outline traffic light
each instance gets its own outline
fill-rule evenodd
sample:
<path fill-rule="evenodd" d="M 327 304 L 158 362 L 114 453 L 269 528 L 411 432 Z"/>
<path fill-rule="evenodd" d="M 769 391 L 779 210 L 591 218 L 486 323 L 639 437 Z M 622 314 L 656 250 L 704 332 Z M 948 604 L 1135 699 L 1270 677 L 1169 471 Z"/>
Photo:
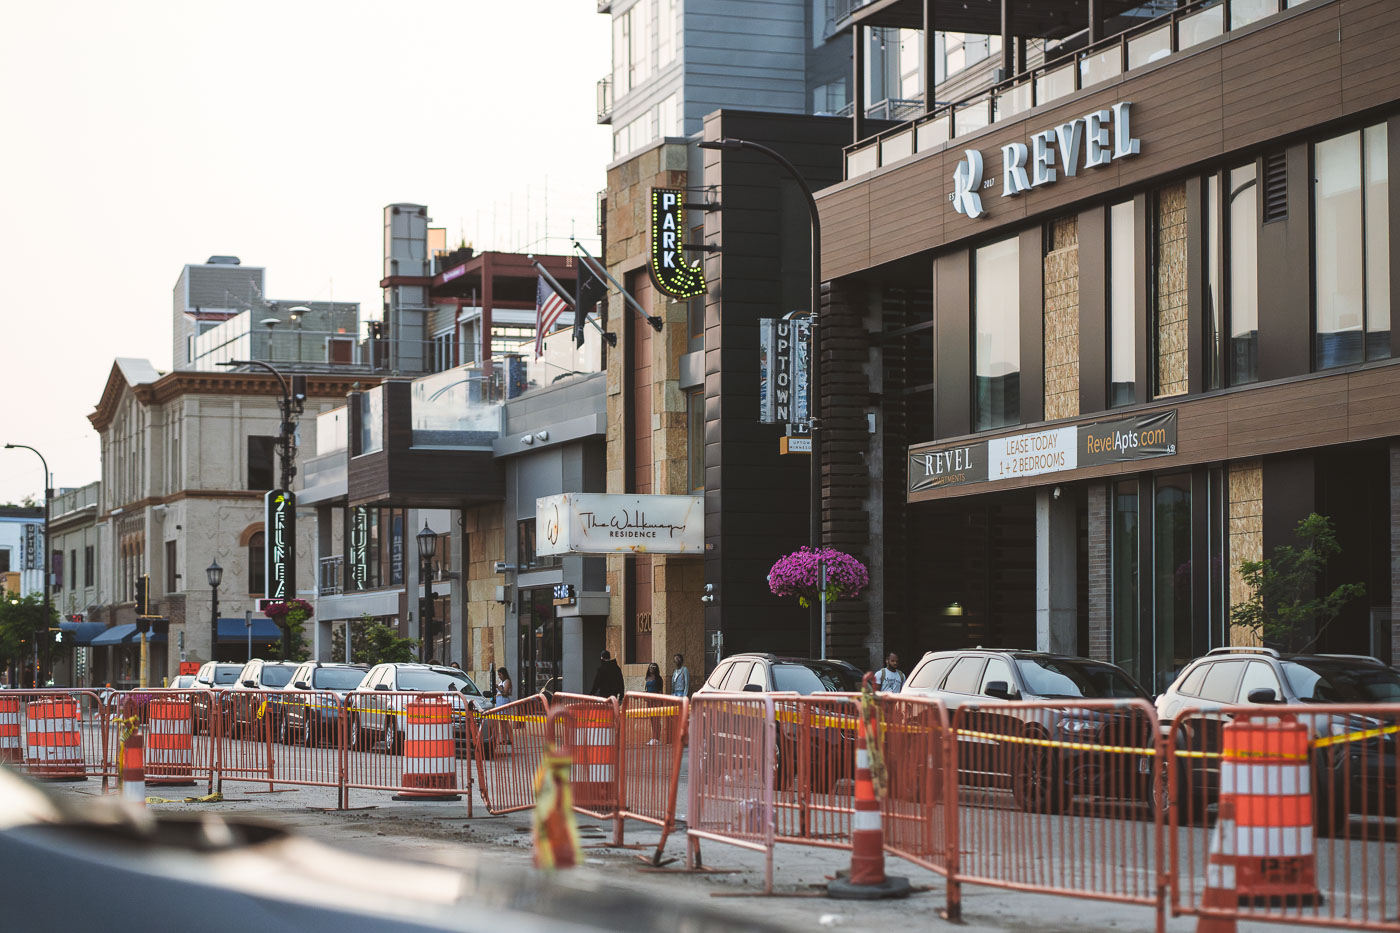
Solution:
<path fill-rule="evenodd" d="M 149 575 L 143 574 L 136 579 L 136 612 L 138 616 L 143 616 L 150 615 L 149 590 Z"/>
<path fill-rule="evenodd" d="M 304 403 L 307 397 L 307 377 L 303 374 L 293 374 L 291 377 L 291 391 L 292 401 L 298 414 L 304 410 Z"/>
<path fill-rule="evenodd" d="M 150 631 L 151 625 L 151 621 L 149 618 L 138 616 L 135 623 L 136 629 L 138 633 L 145 634 Z"/>

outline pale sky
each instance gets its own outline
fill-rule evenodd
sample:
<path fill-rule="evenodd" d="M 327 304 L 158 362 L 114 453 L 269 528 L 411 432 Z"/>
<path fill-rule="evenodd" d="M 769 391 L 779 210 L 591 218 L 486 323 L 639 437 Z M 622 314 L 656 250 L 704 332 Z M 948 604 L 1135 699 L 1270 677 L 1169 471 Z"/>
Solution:
<path fill-rule="evenodd" d="M 161 371 L 170 367 L 172 289 L 183 265 L 225 253 L 266 269 L 268 298 L 359 300 L 363 313 L 381 305 L 382 206 L 397 201 L 423 203 L 454 246 L 462 234 L 479 249 L 519 249 L 544 236 L 546 190 L 549 235 L 596 235 L 596 199 L 610 155 L 610 129 L 596 125 L 595 83 L 609 67 L 609 19 L 587 0 L 239 1 L 73 0 L 0 5 L 0 442 L 30 444 L 44 453 L 60 488 L 100 479 L 99 441 L 88 421 L 116 356 L 147 357 Z M 43 492 L 40 463 L 29 451 L 0 451 L 0 503 Z"/>

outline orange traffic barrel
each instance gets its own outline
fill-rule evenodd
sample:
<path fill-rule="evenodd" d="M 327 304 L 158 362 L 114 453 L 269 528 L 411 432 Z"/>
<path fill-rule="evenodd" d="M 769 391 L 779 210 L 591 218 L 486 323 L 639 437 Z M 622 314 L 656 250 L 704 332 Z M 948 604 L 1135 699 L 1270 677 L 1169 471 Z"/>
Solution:
<path fill-rule="evenodd" d="M 139 730 L 134 732 L 122 743 L 121 758 L 121 770 L 120 774 L 122 799 L 140 806 L 145 806 L 145 770 L 143 738 Z"/>
<path fill-rule="evenodd" d="M 574 754 L 572 776 L 574 803 L 582 809 L 606 813 L 614 812 L 618 805 L 617 761 L 617 719 L 615 710 L 610 703 L 605 706 L 600 703 L 596 706 L 581 703 L 569 707 L 574 722 L 573 735 Z"/>
<path fill-rule="evenodd" d="M 21 742 L 20 699 L 0 697 L 0 763 L 19 763 L 24 759 Z"/>
<path fill-rule="evenodd" d="M 452 704 L 444 699 L 409 700 L 406 706 L 405 717 L 403 791 L 394 796 L 394 800 L 429 801 L 458 801 L 456 776 L 457 768 Z"/>
<path fill-rule="evenodd" d="M 72 697 L 49 697 L 26 704 L 27 735 L 25 763 L 29 774 L 41 780 L 84 780 L 86 776 L 83 757 L 78 700 Z"/>
<path fill-rule="evenodd" d="M 182 697 L 170 699 L 153 699 L 148 703 L 145 745 L 145 782 L 154 785 L 191 785 L 195 783 L 193 776 L 193 717 L 190 699 Z"/>

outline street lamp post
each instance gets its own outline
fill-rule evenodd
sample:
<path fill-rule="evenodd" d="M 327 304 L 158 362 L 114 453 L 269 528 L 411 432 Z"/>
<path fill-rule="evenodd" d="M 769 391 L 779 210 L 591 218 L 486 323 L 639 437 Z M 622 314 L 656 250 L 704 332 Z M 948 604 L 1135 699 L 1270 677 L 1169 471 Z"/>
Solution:
<path fill-rule="evenodd" d="M 433 621 L 432 578 L 432 562 L 436 552 L 437 540 L 437 533 L 430 529 L 426 521 L 423 528 L 416 537 L 420 566 L 420 573 L 424 586 L 424 596 L 421 606 L 421 623 L 419 653 L 420 661 L 428 661 L 431 651 L 431 625 Z"/>
<path fill-rule="evenodd" d="M 805 196 L 810 216 L 811 273 L 810 296 L 811 347 L 809 356 L 808 411 L 811 435 L 809 546 L 814 550 L 820 549 L 823 541 L 822 530 L 823 495 L 821 469 L 822 439 L 820 418 L 821 356 L 820 304 L 821 290 L 821 227 L 819 213 L 812 188 L 790 160 L 770 147 L 743 139 L 724 138 L 698 142 L 701 149 L 756 152 L 774 162 L 793 179 Z M 825 659 L 826 653 L 825 598 L 815 600 L 810 628 L 817 634 L 813 655 Z"/>
<path fill-rule="evenodd" d="M 206 569 L 207 578 L 212 591 L 211 604 L 211 636 L 209 660 L 213 660 L 216 649 L 219 615 L 218 592 L 222 577 L 223 570 L 216 560 Z"/>
<path fill-rule="evenodd" d="M 282 417 L 279 436 L 280 489 L 289 495 L 292 491 L 292 482 L 296 473 L 293 444 L 295 428 L 295 417 L 304 411 L 304 392 L 293 393 L 292 387 L 281 371 L 265 362 L 257 360 L 231 360 L 217 364 L 221 366 L 254 366 L 271 373 L 278 379 L 282 392 L 280 407 Z M 282 633 L 282 657 L 290 660 L 292 651 L 290 626 L 279 622 Z M 295 555 L 296 543 L 294 539 L 289 546 L 292 557 L 289 565 L 291 570 L 288 589 L 291 597 L 296 596 L 295 575 Z M 270 539 L 264 547 L 271 547 Z"/>
<path fill-rule="evenodd" d="M 39 646 L 41 638 L 45 644 L 44 661 L 48 663 L 50 654 L 48 629 L 51 623 L 51 585 L 52 563 L 52 543 L 50 535 L 51 505 L 53 494 L 52 480 L 46 460 L 38 450 L 28 445 L 6 443 L 5 449 L 25 449 L 37 454 L 43 466 L 45 485 L 44 526 L 44 538 L 40 564 L 43 575 L 43 604 L 44 618 L 41 636 L 37 628 L 34 634 L 35 642 L 35 688 L 40 687 L 43 683 L 40 665 L 40 655 Z"/>

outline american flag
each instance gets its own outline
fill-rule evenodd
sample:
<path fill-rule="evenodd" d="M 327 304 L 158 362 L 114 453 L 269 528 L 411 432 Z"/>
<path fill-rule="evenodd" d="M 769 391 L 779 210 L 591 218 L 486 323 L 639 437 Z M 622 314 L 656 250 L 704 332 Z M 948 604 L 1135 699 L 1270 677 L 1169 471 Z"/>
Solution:
<path fill-rule="evenodd" d="M 537 278 L 535 355 L 538 359 L 543 353 L 543 340 L 545 335 L 552 331 L 560 316 L 569 309 L 567 304 L 549 285 L 542 276 Z"/>

